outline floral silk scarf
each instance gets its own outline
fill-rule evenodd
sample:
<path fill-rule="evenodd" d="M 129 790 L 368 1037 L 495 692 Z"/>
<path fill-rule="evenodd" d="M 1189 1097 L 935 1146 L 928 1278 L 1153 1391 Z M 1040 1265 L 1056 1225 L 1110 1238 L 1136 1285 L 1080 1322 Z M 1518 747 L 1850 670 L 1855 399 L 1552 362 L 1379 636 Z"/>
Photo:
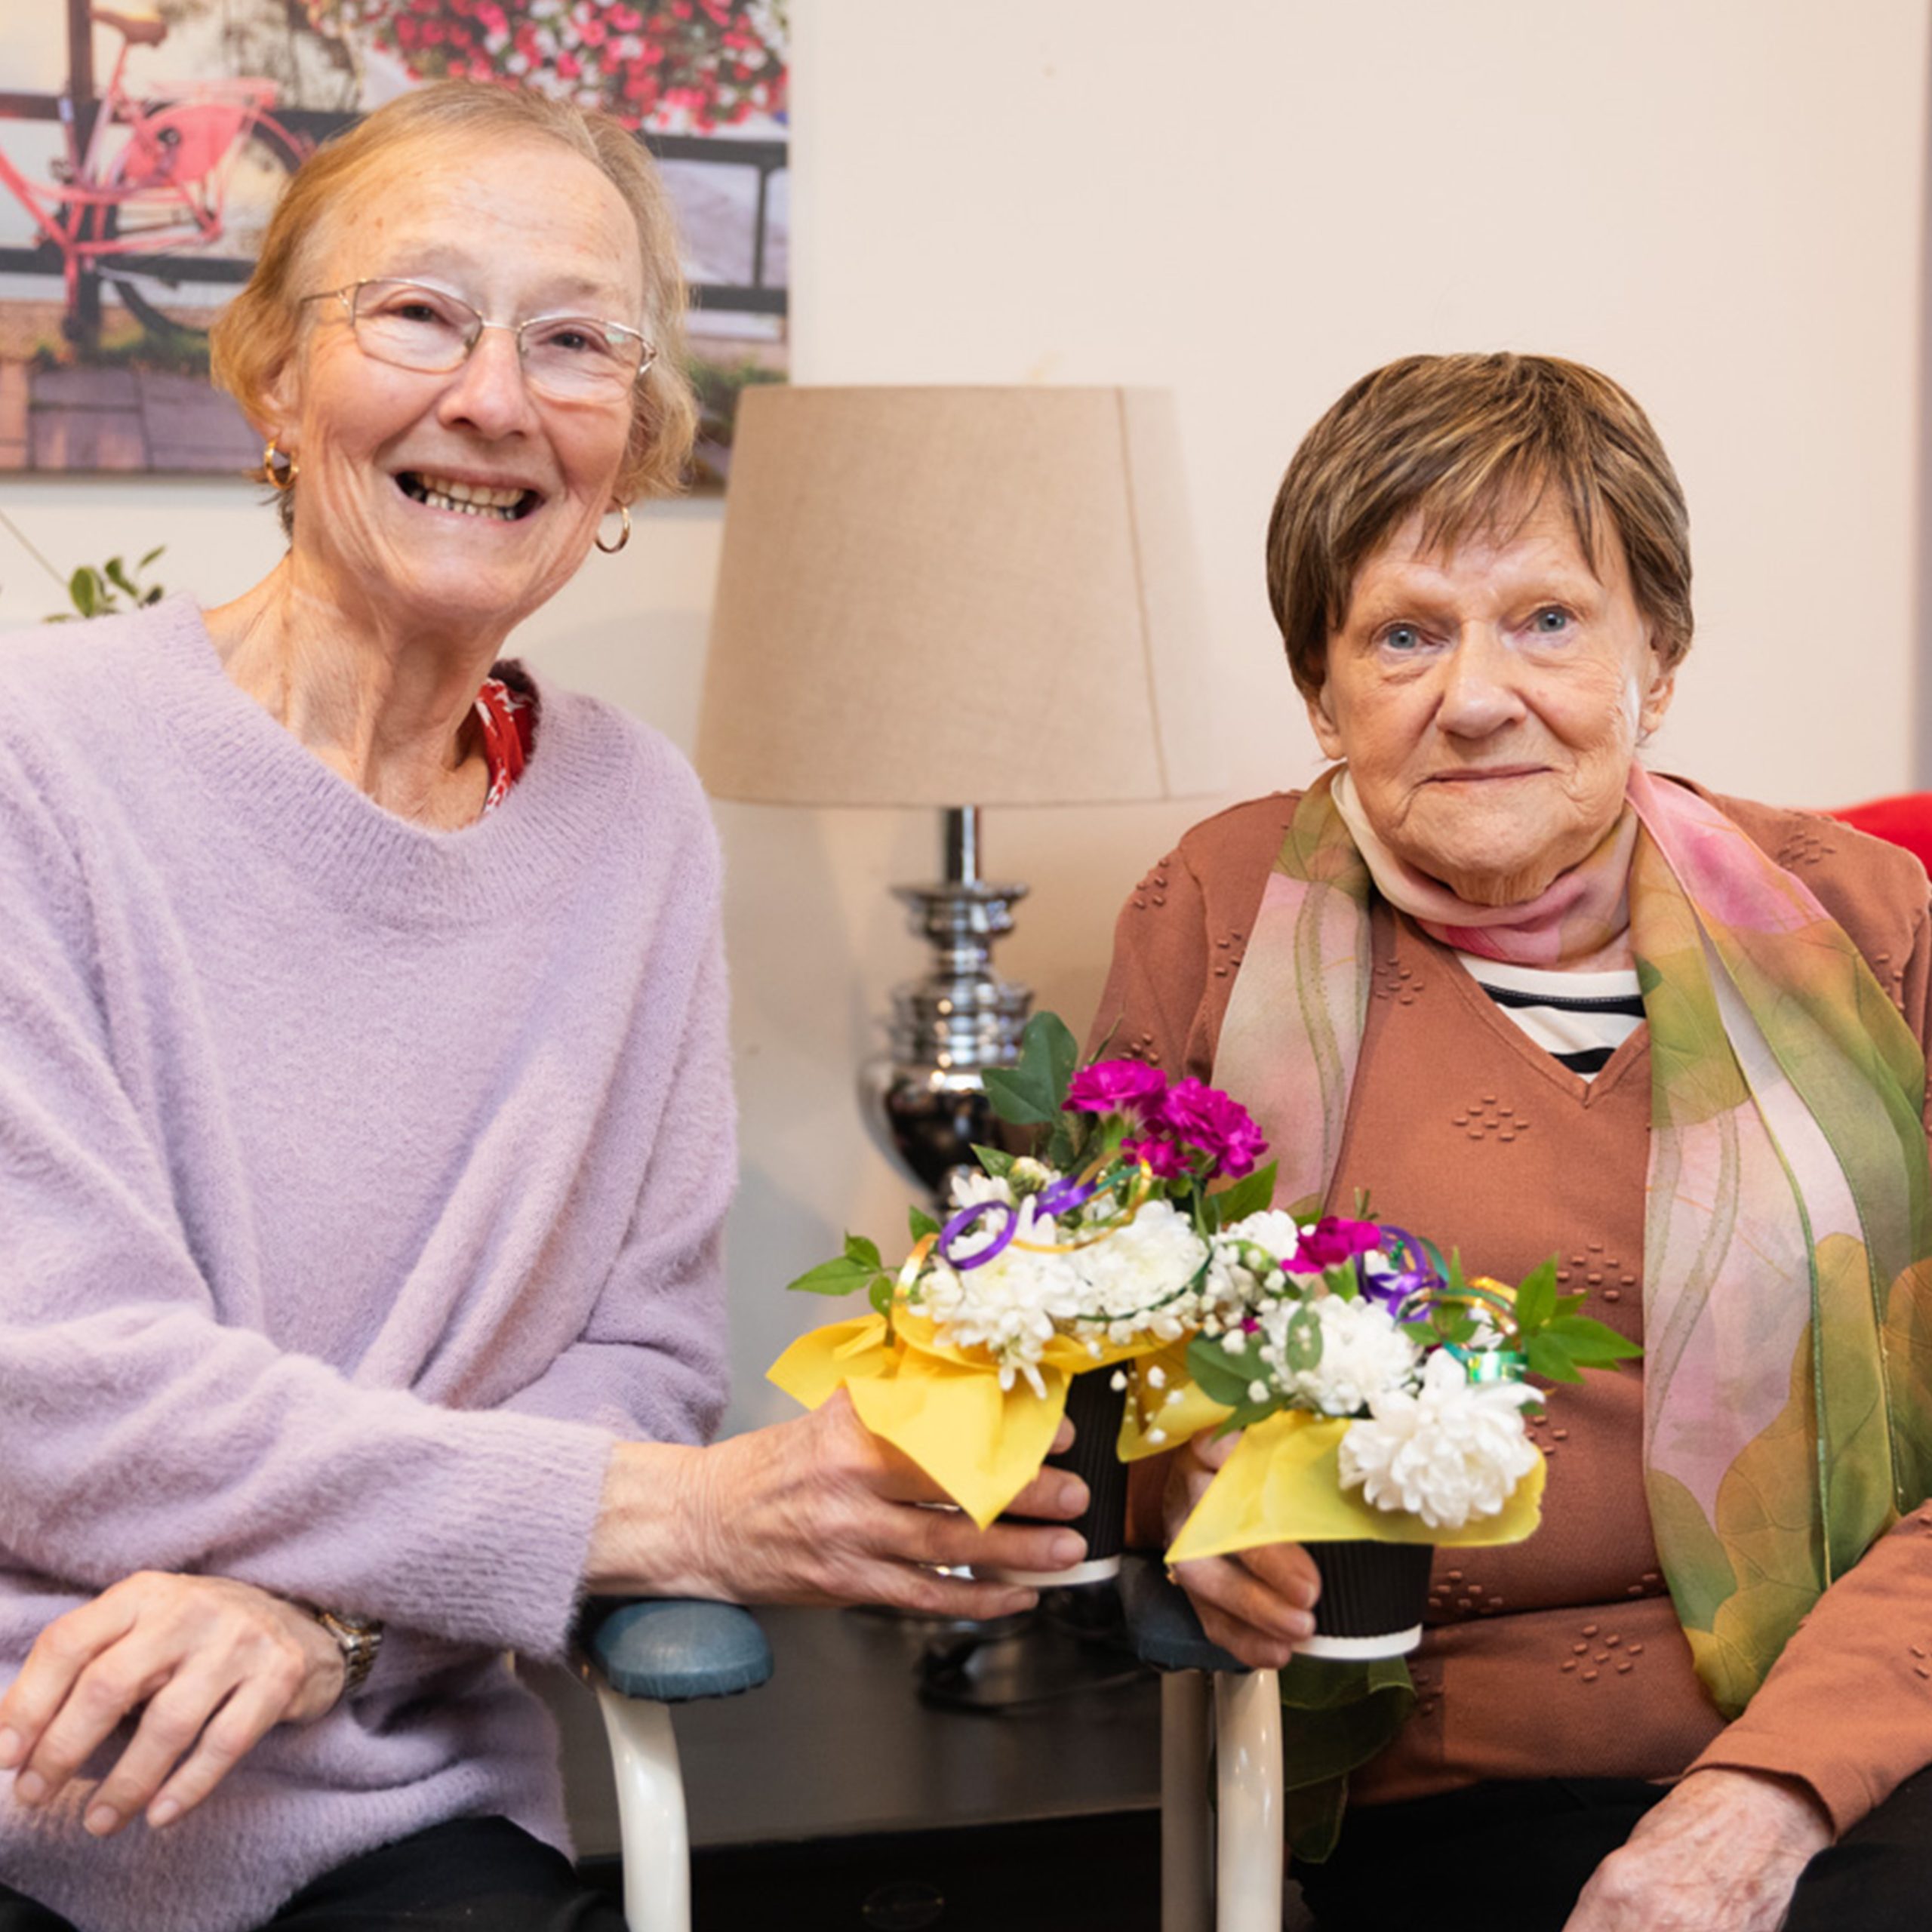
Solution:
<path fill-rule="evenodd" d="M 1700 1678 L 1727 1718 L 1739 1713 L 1818 1594 L 1932 1488 L 1932 1185 L 1922 1115 L 1926 1062 L 1911 1032 L 1850 939 L 1803 884 L 1695 792 L 1632 767 L 1624 817 L 1578 872 L 1627 872 L 1628 925 L 1650 1029 L 1653 1088 L 1644 1257 L 1645 1468 L 1648 1504 L 1663 1566 Z M 1303 795 L 1264 890 L 1219 1040 L 1214 1083 L 1241 1095 L 1281 1158 L 1277 1202 L 1300 1207 L 1321 1197 L 1335 1168 L 1363 1035 L 1370 974 L 1371 873 L 1333 795 L 1332 773 Z M 1507 932 L 1425 918 L 1429 930 L 1466 949 L 1521 957 Z M 1569 956 L 1602 936 L 1599 921 L 1586 919 Z"/>

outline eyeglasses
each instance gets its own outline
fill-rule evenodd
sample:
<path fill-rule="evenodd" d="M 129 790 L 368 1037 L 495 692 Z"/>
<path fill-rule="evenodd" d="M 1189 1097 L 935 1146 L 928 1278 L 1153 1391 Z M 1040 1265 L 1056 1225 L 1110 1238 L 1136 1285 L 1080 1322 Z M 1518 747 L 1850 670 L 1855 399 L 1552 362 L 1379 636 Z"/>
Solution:
<path fill-rule="evenodd" d="M 487 329 L 501 328 L 513 334 L 526 384 L 534 394 L 564 404 L 608 401 L 627 392 L 655 361 L 656 351 L 638 331 L 614 321 L 574 315 L 546 315 L 515 324 L 488 321 L 473 306 L 445 290 L 418 282 L 389 278 L 368 278 L 302 298 L 303 303 L 338 300 L 345 309 L 360 351 L 374 360 L 420 373 L 450 373 L 463 365 Z"/>

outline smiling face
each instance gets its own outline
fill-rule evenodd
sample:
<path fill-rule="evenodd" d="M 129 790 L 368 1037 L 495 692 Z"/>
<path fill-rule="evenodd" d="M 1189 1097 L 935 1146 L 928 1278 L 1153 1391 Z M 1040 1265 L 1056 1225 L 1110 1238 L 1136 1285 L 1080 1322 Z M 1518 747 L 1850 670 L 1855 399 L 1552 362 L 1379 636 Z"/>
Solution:
<path fill-rule="evenodd" d="M 1563 506 L 1546 496 L 1524 517 L 1503 516 L 1444 552 L 1420 549 L 1420 518 L 1404 522 L 1356 573 L 1345 619 L 1327 641 L 1326 679 L 1309 709 L 1324 753 L 1347 761 L 1355 794 L 1372 829 L 1398 857 L 1478 905 L 1511 905 L 1532 898 L 1592 850 L 1618 817 L 1635 745 L 1662 721 L 1672 694 L 1674 673 L 1664 669 L 1633 595 L 1620 540 L 1606 525 L 1594 569 Z"/>
<path fill-rule="evenodd" d="M 446 374 L 406 371 L 363 355 L 341 302 L 310 303 L 296 358 L 272 386 L 271 432 L 300 467 L 291 556 L 299 582 L 324 601 L 391 628 L 455 638 L 500 636 L 555 592 L 583 561 L 611 500 L 632 420 L 629 395 L 565 405 L 533 397 L 525 384 L 512 333 L 486 329 L 466 362 Z M 445 288 L 498 322 L 565 312 L 640 326 L 645 295 L 636 226 L 621 196 L 596 167 L 558 143 L 535 137 L 513 143 L 468 142 L 410 147 L 328 221 L 299 286 L 302 294 L 377 277 L 404 278 Z"/>

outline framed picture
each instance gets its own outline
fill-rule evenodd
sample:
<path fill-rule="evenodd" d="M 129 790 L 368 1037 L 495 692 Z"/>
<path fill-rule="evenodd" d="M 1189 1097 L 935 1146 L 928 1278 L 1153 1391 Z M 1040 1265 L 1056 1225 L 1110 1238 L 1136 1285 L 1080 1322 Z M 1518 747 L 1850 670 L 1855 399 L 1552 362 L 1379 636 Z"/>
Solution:
<path fill-rule="evenodd" d="M 693 374 L 706 408 L 697 481 L 722 481 L 737 398 L 747 384 L 784 379 L 789 209 L 786 0 L 132 0 L 125 8 L 78 0 L 8 0 L 0 21 L 0 471 L 236 472 L 258 460 L 256 440 L 232 403 L 207 383 L 207 328 L 250 269 L 279 189 L 313 146 L 401 91 L 444 77 L 526 86 L 615 115 L 656 153 L 678 208 L 694 299 Z"/>

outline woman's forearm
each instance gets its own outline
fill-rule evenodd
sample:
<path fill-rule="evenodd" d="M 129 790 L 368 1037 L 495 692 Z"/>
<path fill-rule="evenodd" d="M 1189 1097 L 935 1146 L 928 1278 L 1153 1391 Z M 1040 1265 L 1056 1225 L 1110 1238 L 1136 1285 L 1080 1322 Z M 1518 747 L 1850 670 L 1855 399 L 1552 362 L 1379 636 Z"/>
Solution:
<path fill-rule="evenodd" d="M 984 1618 L 1026 1608 L 1035 1600 L 1032 1589 L 945 1574 L 964 1565 L 1051 1572 L 1081 1561 L 1086 1547 L 1076 1533 L 1054 1525 L 1085 1507 L 1088 1493 L 1078 1478 L 1049 1467 L 1013 1500 L 1012 1512 L 1034 1521 L 998 1521 L 982 1532 L 914 1465 L 864 1429 L 842 1391 L 812 1413 L 698 1449 L 648 1443 L 622 1443 L 611 1457 L 583 1579 L 592 1592 L 694 1596 L 754 1603 L 882 1603 L 933 1614 Z"/>

